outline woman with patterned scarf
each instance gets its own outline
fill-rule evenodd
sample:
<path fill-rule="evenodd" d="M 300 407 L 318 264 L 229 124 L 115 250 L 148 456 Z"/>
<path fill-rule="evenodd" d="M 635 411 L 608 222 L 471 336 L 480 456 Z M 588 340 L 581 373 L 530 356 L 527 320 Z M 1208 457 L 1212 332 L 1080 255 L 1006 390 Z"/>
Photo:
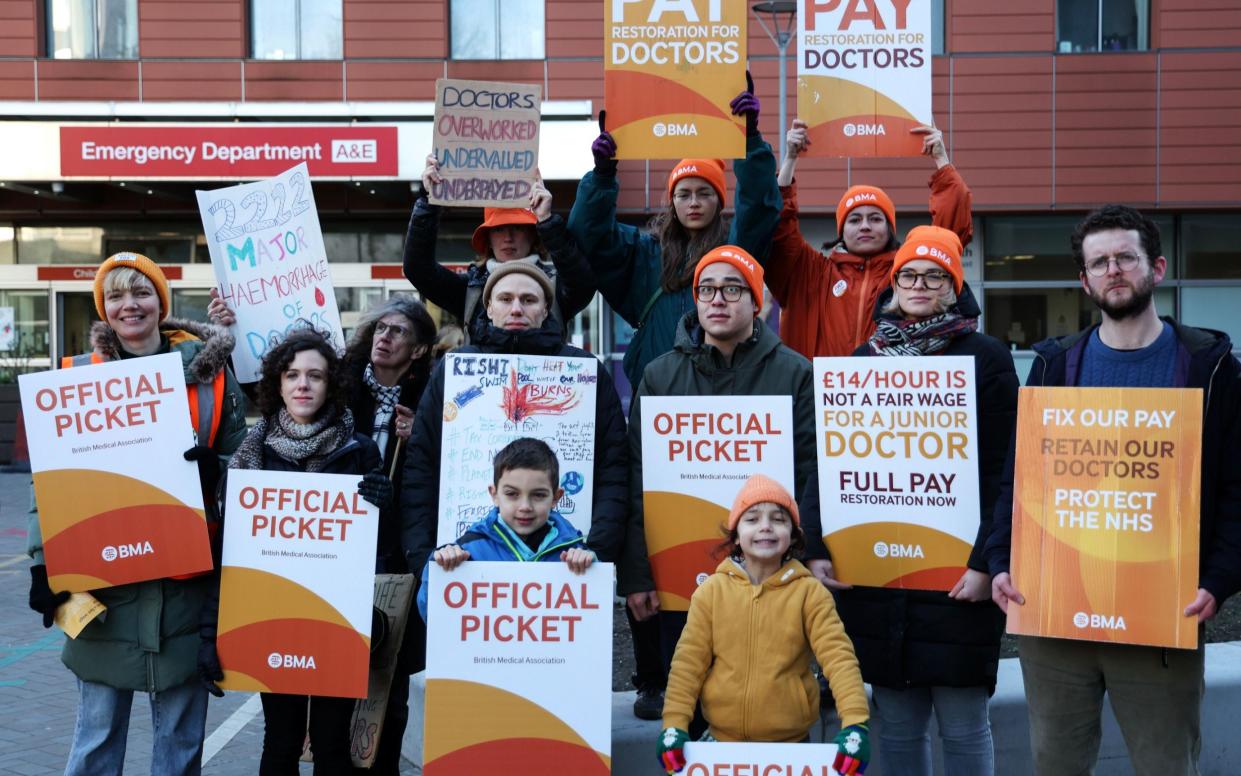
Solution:
<path fill-rule="evenodd" d="M 233 455 L 228 468 L 360 475 L 358 493 L 383 511 L 392 501 L 392 484 L 383 472 L 379 449 L 368 435 L 355 431 L 353 414 L 348 410 L 345 372 L 340 358 L 327 338 L 312 329 L 297 329 L 264 355 L 257 401 L 262 416 Z M 343 698 L 261 693 L 265 724 L 263 747 L 259 768 L 260 776 L 296 774 L 307 730 L 307 710 L 309 705 L 309 735 L 315 774 L 351 773 L 350 724 L 355 700 Z M 223 695 L 214 682 L 224 678 L 215 648 L 215 614 L 210 605 L 204 615 L 199 664 L 200 677 L 214 694 Z M 227 519 L 221 504 L 221 521 Z"/>
<path fill-rule="evenodd" d="M 1015 423 L 1018 382 L 1010 352 L 1000 341 L 977 331 L 980 311 L 969 287 L 963 282 L 962 243 L 953 231 L 931 225 L 912 228 L 896 255 L 891 272 L 891 287 L 878 298 L 875 315 L 876 331 L 854 356 L 973 356 L 978 413 L 980 498 L 979 531 L 963 577 L 947 592 L 858 587 L 837 591 L 838 609 L 859 658 L 864 680 L 873 685 L 873 716 L 878 722 L 878 753 L 884 772 L 929 776 L 932 772 L 929 721 L 934 710 L 942 743 L 945 774 L 994 774 L 994 755 L 987 706 L 995 684 L 1004 616 L 990 601 L 990 578 L 981 553 L 989 533 L 1004 462 Z"/>

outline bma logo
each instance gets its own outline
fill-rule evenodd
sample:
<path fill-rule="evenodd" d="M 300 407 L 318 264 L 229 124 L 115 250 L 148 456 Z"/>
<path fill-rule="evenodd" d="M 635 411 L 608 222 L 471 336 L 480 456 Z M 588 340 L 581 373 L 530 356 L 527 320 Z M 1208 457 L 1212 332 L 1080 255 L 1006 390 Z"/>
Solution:
<path fill-rule="evenodd" d="M 349 140 L 339 140 L 333 139 L 331 143 L 332 162 L 337 163 L 355 163 L 368 164 L 377 163 L 377 141 L 373 139 Z"/>
<path fill-rule="evenodd" d="M 1127 630 L 1123 616 L 1103 615 L 1083 612 L 1079 611 L 1073 615 L 1072 619 L 1074 626 L 1080 629 L 1093 628 L 1111 630 Z"/>
<path fill-rule="evenodd" d="M 272 652 L 267 659 L 268 664 L 272 669 L 289 668 L 295 668 L 316 670 L 316 665 L 313 655 L 304 656 Z"/>
<path fill-rule="evenodd" d="M 881 558 L 925 558 L 923 548 L 919 545 L 906 545 L 879 541 L 874 544 L 873 551 L 875 556 Z"/>
<path fill-rule="evenodd" d="M 848 198 L 845 202 L 845 208 L 848 209 L 853 207 L 855 203 L 874 202 L 878 202 L 877 194 L 869 193 L 860 193 Z"/>
<path fill-rule="evenodd" d="M 123 544 L 115 546 L 105 546 L 102 550 L 101 555 L 104 561 L 109 563 L 119 559 L 125 559 L 142 555 L 153 554 L 154 550 L 149 541 L 130 544 Z"/>
<path fill-rule="evenodd" d="M 936 248 L 925 245 L 920 245 L 915 249 L 915 253 L 920 256 L 925 256 L 929 255 L 934 258 L 946 263 L 951 263 L 951 259 L 948 255 Z"/>
<path fill-rule="evenodd" d="M 863 136 L 887 136 L 884 124 L 877 124 L 845 123 L 842 128 L 843 133 L 846 137 Z"/>
<path fill-rule="evenodd" d="M 696 125 L 692 123 L 684 124 L 657 122 L 652 127 L 652 132 L 656 137 L 673 136 L 698 136 L 698 131 Z"/>
<path fill-rule="evenodd" d="M 756 267 L 748 258 L 741 254 L 727 249 L 723 249 L 719 251 L 719 256 L 733 258 L 746 267 L 752 272 L 756 271 Z"/>

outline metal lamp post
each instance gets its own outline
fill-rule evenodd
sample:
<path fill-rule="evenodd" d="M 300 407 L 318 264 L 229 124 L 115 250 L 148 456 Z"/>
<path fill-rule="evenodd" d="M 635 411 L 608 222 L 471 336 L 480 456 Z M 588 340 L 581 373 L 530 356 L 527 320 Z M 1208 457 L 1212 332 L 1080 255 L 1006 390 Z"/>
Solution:
<path fill-rule="evenodd" d="M 788 128 L 786 99 L 787 95 L 786 72 L 787 52 L 793 36 L 793 27 L 796 21 L 797 3 L 793 0 L 775 0 L 756 3 L 751 8 L 769 38 L 776 44 L 779 54 L 779 127 L 776 144 L 781 163 L 785 154 L 785 143 L 781 141 L 782 135 Z M 771 16 L 771 26 L 764 18 L 765 13 Z"/>

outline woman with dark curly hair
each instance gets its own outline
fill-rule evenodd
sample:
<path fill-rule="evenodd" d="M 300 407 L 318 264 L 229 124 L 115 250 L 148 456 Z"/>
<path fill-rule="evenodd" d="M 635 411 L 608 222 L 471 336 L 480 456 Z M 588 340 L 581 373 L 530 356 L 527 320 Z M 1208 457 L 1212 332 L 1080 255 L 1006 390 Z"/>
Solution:
<path fill-rule="evenodd" d="M 262 416 L 233 455 L 229 468 L 362 475 L 358 490 L 364 499 L 383 510 L 391 503 L 392 485 L 383 472 L 379 449 L 369 436 L 355 431 L 353 416 L 348 407 L 347 379 L 343 363 L 328 340 L 314 329 L 296 329 L 264 356 L 256 400 Z M 309 734 L 315 774 L 338 774 L 351 772 L 350 725 L 354 699 L 261 693 L 265 722 L 264 740 L 259 772 L 262 776 L 296 774 L 306 732 L 307 709 L 309 705 Z M 199 673 L 210 692 L 223 695 L 214 682 L 223 678 L 215 646 L 218 598 L 205 614 L 199 660 Z M 221 504 L 221 521 L 226 518 Z"/>

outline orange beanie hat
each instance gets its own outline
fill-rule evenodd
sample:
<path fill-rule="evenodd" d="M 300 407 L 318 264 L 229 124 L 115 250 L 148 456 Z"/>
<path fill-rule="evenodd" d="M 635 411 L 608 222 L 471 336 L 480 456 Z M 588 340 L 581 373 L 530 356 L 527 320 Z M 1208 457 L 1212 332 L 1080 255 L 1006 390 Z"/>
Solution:
<path fill-rule="evenodd" d="M 895 257 L 890 276 L 890 282 L 894 281 L 896 274 L 904 265 L 913 260 L 924 259 L 936 262 L 952 276 L 954 291 L 959 294 L 963 286 L 962 245 L 958 236 L 951 230 L 935 226 L 917 226 L 910 230 Z"/>
<path fill-rule="evenodd" d="M 877 187 L 865 185 L 849 187 L 840 200 L 836 210 L 837 234 L 843 235 L 843 225 L 849 213 L 858 206 L 869 205 L 877 207 L 883 212 L 888 221 L 890 229 L 895 230 L 895 208 L 893 202 L 883 190 Z"/>
<path fill-rule="evenodd" d="M 115 269 L 125 267 L 135 270 L 149 279 L 156 290 L 159 301 L 161 323 L 170 313 L 170 294 L 169 285 L 166 277 L 158 265 L 144 255 L 130 252 L 120 252 L 109 257 L 98 268 L 94 281 L 94 296 L 97 312 L 102 320 L 107 321 L 104 302 L 104 280 L 107 274 Z"/>
<path fill-rule="evenodd" d="M 770 478 L 760 474 L 754 474 L 745 482 L 734 501 L 728 517 L 727 527 L 730 532 L 735 529 L 743 513 L 756 504 L 767 502 L 774 503 L 785 509 L 789 513 L 794 524 L 799 526 L 800 518 L 796 502 L 789 493 L 781 484 Z"/>
<path fill-rule="evenodd" d="M 707 252 L 697 263 L 694 274 L 693 282 L 694 288 L 698 286 L 700 276 L 705 267 L 713 263 L 722 262 L 730 264 L 741 273 L 751 291 L 754 302 L 761 307 L 763 300 L 764 270 L 760 264 L 747 252 L 738 246 L 724 245 Z"/>
<path fill-rule="evenodd" d="M 688 158 L 680 161 L 669 175 L 667 186 L 668 195 L 671 200 L 676 184 L 682 179 L 692 177 L 702 178 L 715 190 L 722 206 L 726 203 L 726 179 L 724 162 L 720 159 L 698 158 Z"/>
<path fill-rule="evenodd" d="M 491 228 L 504 225 L 525 225 L 536 226 L 537 218 L 531 210 L 524 208 L 484 208 L 484 222 L 476 228 L 472 237 L 471 244 L 476 253 L 480 255 L 486 255 L 490 252 L 489 233 Z"/>

